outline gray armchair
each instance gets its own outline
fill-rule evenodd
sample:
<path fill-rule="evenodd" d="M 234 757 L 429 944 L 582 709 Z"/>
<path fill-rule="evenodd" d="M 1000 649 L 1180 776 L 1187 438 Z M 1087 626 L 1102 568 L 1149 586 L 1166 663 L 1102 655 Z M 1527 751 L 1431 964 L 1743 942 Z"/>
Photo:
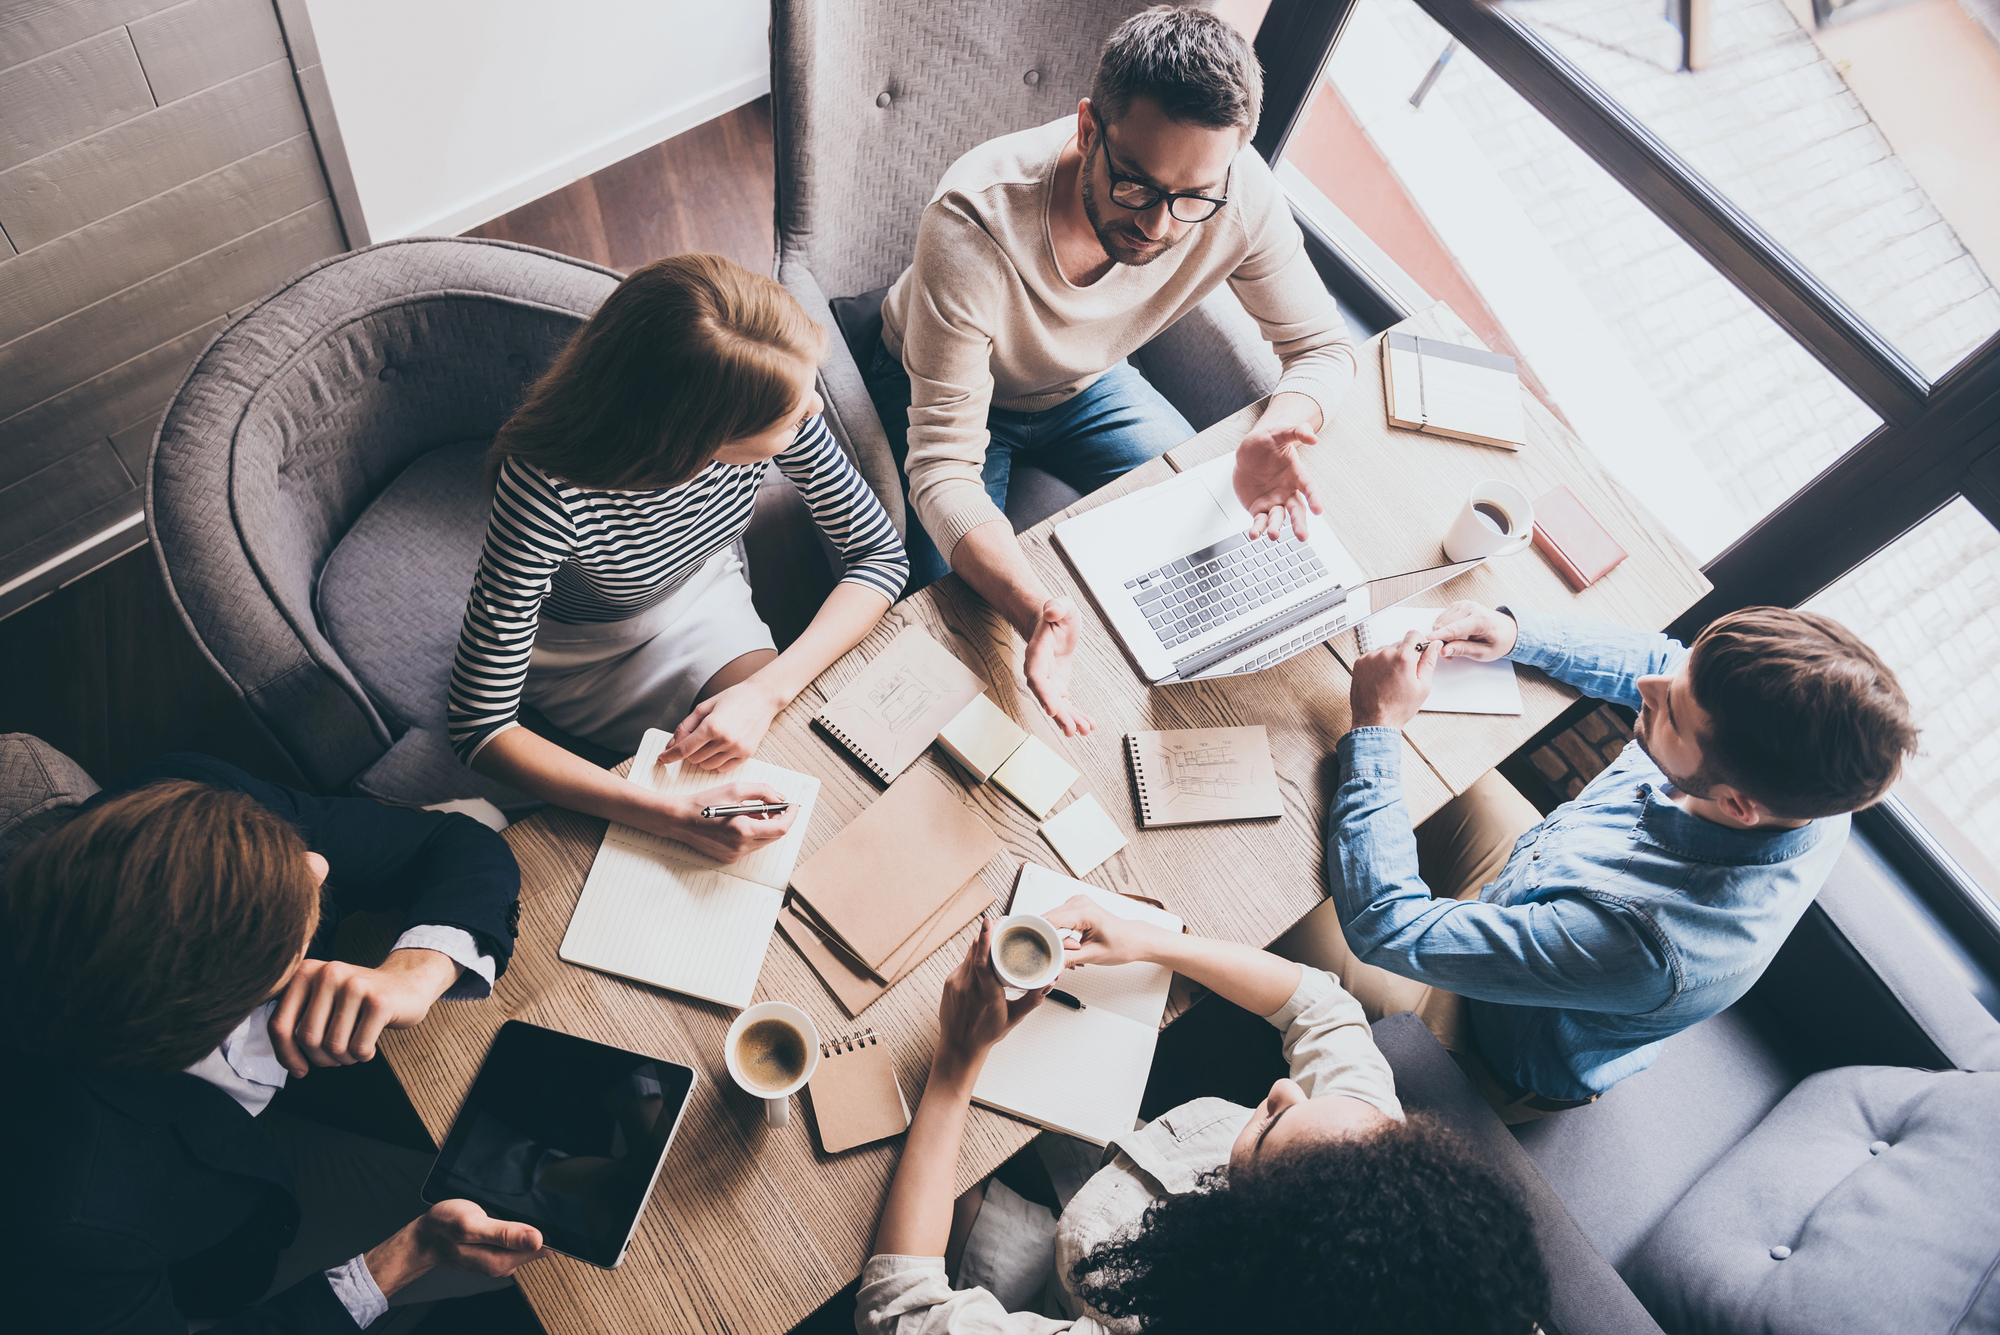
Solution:
<path fill-rule="evenodd" d="M 834 317 L 833 302 L 883 288 L 900 275 L 913 254 L 919 218 L 946 166 L 981 141 L 1071 114 L 1088 89 L 1101 45 L 1112 29 L 1146 0 L 1029 0 L 997 7 L 968 0 L 774 0 L 771 50 L 777 197 L 777 276 L 817 319 L 838 334 L 851 333 Z M 1278 363 L 1253 321 L 1225 287 L 1131 358 L 1134 364 L 1199 430 L 1266 395 L 1278 380 Z M 906 522 L 895 465 L 850 343 L 838 336 L 820 377 L 829 424 L 901 530 Z M 1007 513 L 1018 531 L 1069 503 L 1077 494 L 1040 470 L 1019 469 Z"/>

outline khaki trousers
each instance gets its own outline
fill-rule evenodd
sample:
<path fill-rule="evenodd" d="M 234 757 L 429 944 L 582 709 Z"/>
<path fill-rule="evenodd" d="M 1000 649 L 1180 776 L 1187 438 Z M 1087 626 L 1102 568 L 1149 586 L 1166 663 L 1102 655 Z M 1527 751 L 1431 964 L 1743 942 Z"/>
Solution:
<path fill-rule="evenodd" d="M 1523 1121 L 1563 1109 L 1498 1077 L 1476 1049 L 1462 997 L 1356 960 L 1346 941 L 1332 900 L 1319 905 L 1270 947 L 1275 954 L 1336 974 L 1348 992 L 1358 999 L 1371 1022 L 1400 1011 L 1414 1011 L 1506 1121 Z M 1489 771 L 1415 830 L 1420 873 L 1435 896 L 1471 900 L 1502 872 L 1517 838 L 1541 822 L 1541 813 L 1496 771 Z"/>

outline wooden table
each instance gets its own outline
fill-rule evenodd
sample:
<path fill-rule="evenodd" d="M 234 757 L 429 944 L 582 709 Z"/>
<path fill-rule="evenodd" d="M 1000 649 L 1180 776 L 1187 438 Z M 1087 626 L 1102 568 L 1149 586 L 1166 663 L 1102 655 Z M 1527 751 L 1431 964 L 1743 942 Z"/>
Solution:
<path fill-rule="evenodd" d="M 815 1151 L 803 1111 L 776 1132 L 763 1127 L 760 1105 L 733 1088 L 720 1056 L 729 1010 L 560 963 L 555 954 L 604 828 L 602 821 L 551 809 L 506 831 L 523 871 L 523 913 L 514 962 L 487 1004 L 439 1004 L 423 1027 L 386 1036 L 384 1051 L 434 1138 L 442 1139 L 497 1028 L 513 1017 L 692 1065 L 702 1077 L 624 1267 L 610 1273 L 561 1257 L 527 1268 L 519 1281 L 547 1330 L 784 1332 L 858 1275 L 900 1144 L 897 1140 L 830 1157 Z M 1160 898 L 1199 933 L 1263 945 L 1320 902 L 1321 832 L 1335 744 L 1347 729 L 1351 637 L 1255 676 L 1148 690 L 1096 616 L 1087 610 L 1071 695 L 1099 726 L 1090 737 L 1065 740 L 1037 709 L 1020 674 L 1021 645 L 1013 630 L 955 577 L 898 604 L 865 642 L 830 669 L 779 718 L 759 753 L 764 760 L 820 776 L 824 786 L 803 849 L 809 855 L 880 794 L 872 778 L 808 724 L 823 702 L 907 624 L 921 624 L 984 678 L 995 701 L 1083 772 L 1070 800 L 1092 792 L 1133 842 L 1087 880 Z M 1562 480 L 1632 553 L 1632 559 L 1585 595 L 1574 596 L 1539 556 L 1529 551 L 1457 581 L 1444 594 L 1576 610 L 1651 628 L 1665 625 L 1708 587 L 1690 562 L 1660 537 L 1561 424 L 1531 401 L 1531 446 L 1518 455 L 1386 429 L 1375 344 L 1367 345 L 1356 385 L 1308 458 L 1330 501 L 1328 519 L 1369 573 L 1391 573 L 1437 562 L 1437 542 L 1474 478 L 1504 476 L 1533 494 Z M 1280 820 L 1137 831 L 1121 738 L 1132 729 L 1254 724 L 1267 726 L 1287 810 Z M 888 1039 L 909 1096 L 918 1093 L 935 1039 L 941 983 L 966 950 L 975 924 L 852 1022 L 788 943 L 773 935 L 756 995 L 798 1003 L 828 1035 L 870 1024 Z M 1403 779 L 1413 819 L 1420 821 L 1563 710 L 1573 694 L 1525 671 L 1521 718 L 1420 717 L 1408 731 Z M 1089 603 L 1049 538 L 1055 523 L 1232 448 L 1255 421 L 1253 406 L 1022 535 L 1025 551 L 1051 589 Z M 991 785 L 970 789 L 933 751 L 917 763 L 949 781 L 998 833 L 1006 851 L 983 871 L 1002 913 L 1019 859 L 1061 867 L 1026 813 Z M 982 1179 L 1037 1133 L 1029 1124 L 974 1107 L 959 1167 L 960 1188 Z M 1417 331 L 1471 338 L 1441 306 L 1412 322 Z"/>

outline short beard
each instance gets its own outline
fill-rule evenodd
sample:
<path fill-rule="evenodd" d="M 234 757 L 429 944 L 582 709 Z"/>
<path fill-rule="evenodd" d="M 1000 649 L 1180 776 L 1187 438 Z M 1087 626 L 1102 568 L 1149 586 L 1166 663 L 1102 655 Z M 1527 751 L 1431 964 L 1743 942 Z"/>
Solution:
<path fill-rule="evenodd" d="M 1142 267 L 1162 257 L 1178 244 L 1181 238 L 1168 239 L 1159 249 L 1143 253 L 1130 249 L 1122 233 L 1106 224 L 1097 204 L 1094 187 L 1094 158 L 1087 158 L 1081 172 L 1081 194 L 1084 210 L 1095 235 L 1108 257 L 1117 263 L 1135 267 Z"/>
<path fill-rule="evenodd" d="M 1642 750 L 1676 790 L 1688 796 L 1704 800 L 1710 797 L 1716 785 L 1716 781 L 1706 775 L 1707 762 L 1695 774 L 1685 777 L 1677 776 L 1666 770 L 1659 758 L 1650 748 L 1644 726 L 1634 728 L 1634 738 Z"/>

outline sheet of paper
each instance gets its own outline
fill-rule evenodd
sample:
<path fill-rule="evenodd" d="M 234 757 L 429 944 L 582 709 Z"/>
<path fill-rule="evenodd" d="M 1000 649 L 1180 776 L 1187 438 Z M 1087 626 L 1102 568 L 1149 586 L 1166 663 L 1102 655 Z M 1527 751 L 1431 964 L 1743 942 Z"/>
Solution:
<path fill-rule="evenodd" d="M 992 775 L 992 780 L 1018 801 L 1037 819 L 1044 819 L 1081 774 L 1038 738 L 1029 736 Z"/>
<path fill-rule="evenodd" d="M 824 705 L 816 720 L 874 770 L 884 784 L 893 782 L 927 748 L 943 726 L 984 690 L 982 681 L 920 626 L 909 626 Z"/>
<path fill-rule="evenodd" d="M 656 763 L 661 752 L 671 740 L 671 733 L 657 729 L 647 730 L 627 778 L 664 795 L 689 795 L 732 782 L 756 782 L 770 785 L 795 804 L 792 824 L 785 836 L 733 863 L 723 863 L 679 842 L 613 822 L 606 831 L 605 842 L 643 851 L 691 867 L 725 871 L 731 876 L 783 891 L 796 864 L 821 784 L 817 778 L 751 758 L 733 766 L 704 771 L 675 760 L 663 768 Z"/>
<path fill-rule="evenodd" d="M 990 1051 L 973 1092 L 974 1101 L 1102 1146 L 1134 1128 L 1157 1042 L 1157 1015 L 1151 1026 L 1135 1022 L 1105 1007 L 1075 1011 L 1044 1001 Z"/>
<path fill-rule="evenodd" d="M 726 874 L 666 862 L 649 850 L 626 847 L 607 839 L 600 848 L 558 953 L 565 961 L 740 1009 L 750 1004 L 784 892 Z"/>
<path fill-rule="evenodd" d="M 1488 662 L 1454 659 L 1437 662 L 1430 694 L 1422 708 L 1424 712 L 1517 715 L 1524 711 L 1513 663 L 1503 660 Z M 1404 606 L 1388 608 L 1365 621 L 1357 632 L 1357 645 L 1364 653 L 1401 640 L 1410 631 L 1427 636 L 1441 608 Z"/>
<path fill-rule="evenodd" d="M 1040 825 L 1040 831 L 1075 876 L 1085 876 L 1125 846 L 1129 841 L 1092 794 L 1087 794 Z"/>

